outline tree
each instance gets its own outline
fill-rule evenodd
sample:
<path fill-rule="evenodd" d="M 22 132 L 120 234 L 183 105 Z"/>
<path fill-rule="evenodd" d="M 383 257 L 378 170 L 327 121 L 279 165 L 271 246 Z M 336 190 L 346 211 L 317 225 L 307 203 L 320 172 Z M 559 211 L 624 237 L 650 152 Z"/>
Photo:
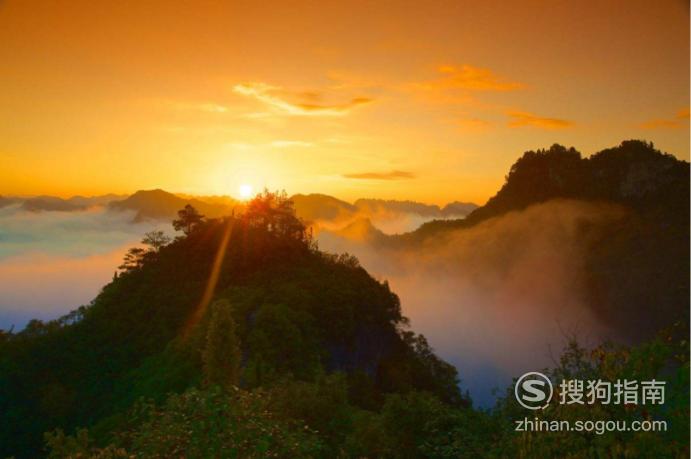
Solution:
<path fill-rule="evenodd" d="M 210 385 L 216 385 L 227 387 L 238 384 L 239 380 L 241 355 L 236 330 L 236 326 L 232 314 L 232 308 L 228 300 L 219 300 L 211 305 L 211 316 L 207 331 L 206 342 L 202 355 L 205 382 Z"/>
<path fill-rule="evenodd" d="M 117 268 L 127 272 L 140 268 L 142 266 L 143 266 L 146 250 L 140 247 L 136 247 L 134 248 L 130 248 L 123 258 L 123 263 Z"/>
<path fill-rule="evenodd" d="M 145 233 L 145 237 L 142 239 L 141 243 L 150 247 L 153 252 L 157 252 L 164 246 L 168 244 L 172 240 L 163 231 L 159 230 L 156 230 Z"/>
<path fill-rule="evenodd" d="M 247 204 L 244 216 L 251 225 L 265 229 L 268 232 L 280 236 L 287 237 L 303 241 L 308 239 L 305 226 L 296 215 L 293 203 L 288 197 L 285 191 L 279 192 L 271 192 L 265 189 Z"/>
<path fill-rule="evenodd" d="M 173 220 L 173 226 L 176 231 L 182 230 L 186 236 L 188 235 L 193 231 L 195 227 L 204 221 L 204 215 L 200 214 L 194 207 L 189 204 L 187 204 L 184 208 L 178 211 L 178 219 Z"/>

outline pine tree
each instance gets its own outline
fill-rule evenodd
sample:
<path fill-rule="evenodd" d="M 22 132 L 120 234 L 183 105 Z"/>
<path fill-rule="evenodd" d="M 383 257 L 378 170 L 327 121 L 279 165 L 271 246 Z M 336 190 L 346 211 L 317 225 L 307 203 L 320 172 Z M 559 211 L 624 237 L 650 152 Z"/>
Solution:
<path fill-rule="evenodd" d="M 182 230 L 185 235 L 189 235 L 196 227 L 204 221 L 205 216 L 199 213 L 194 207 L 189 204 L 187 204 L 184 208 L 178 211 L 178 219 L 173 220 L 172 224 L 175 230 L 178 231 Z"/>
<path fill-rule="evenodd" d="M 239 381 L 241 356 L 239 342 L 236 333 L 236 326 L 232 314 L 232 308 L 228 300 L 219 300 L 211 305 L 211 315 L 207 330 L 205 346 L 202 355 L 205 383 L 209 385 L 218 385 L 227 388 L 233 385 L 237 385 Z"/>

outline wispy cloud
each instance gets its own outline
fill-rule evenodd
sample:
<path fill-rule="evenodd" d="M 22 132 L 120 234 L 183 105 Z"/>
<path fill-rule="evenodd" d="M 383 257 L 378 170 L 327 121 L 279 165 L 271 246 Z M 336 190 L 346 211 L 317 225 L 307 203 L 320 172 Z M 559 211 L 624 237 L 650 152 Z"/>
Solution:
<path fill-rule="evenodd" d="M 435 80 L 415 84 L 420 89 L 459 89 L 471 91 L 487 91 L 502 92 L 519 90 L 525 87 L 524 84 L 507 79 L 496 74 L 489 69 L 476 67 L 469 65 L 454 66 L 450 65 L 443 65 L 437 69 L 443 76 Z"/>
<path fill-rule="evenodd" d="M 180 110 L 185 110 L 198 111 L 210 113 L 225 113 L 229 111 L 228 107 L 219 103 L 211 102 L 192 103 L 188 102 L 167 101 L 164 103 L 170 104 L 174 108 Z"/>
<path fill-rule="evenodd" d="M 571 127 L 574 123 L 570 121 L 562 119 L 544 117 L 526 112 L 513 111 L 506 114 L 511 118 L 507 126 L 514 128 L 521 127 L 534 127 L 542 129 L 562 129 Z"/>
<path fill-rule="evenodd" d="M 382 180 L 391 180 L 412 179 L 416 177 L 413 173 L 405 171 L 394 170 L 389 172 L 368 172 L 356 173 L 344 174 L 343 177 L 350 179 L 359 179 Z"/>
<path fill-rule="evenodd" d="M 639 127 L 643 129 L 678 129 L 688 127 L 689 113 L 689 108 L 685 108 L 678 111 L 674 118 L 658 119 L 653 119 L 640 124 Z"/>
<path fill-rule="evenodd" d="M 350 112 L 353 108 L 367 104 L 373 101 L 373 99 L 364 97 L 351 98 L 348 102 L 340 104 L 321 104 L 313 102 L 307 103 L 290 101 L 283 94 L 282 88 L 255 81 L 254 83 L 248 83 L 238 84 L 233 87 L 234 92 L 241 95 L 252 98 L 262 103 L 275 113 L 290 116 L 302 116 L 325 117 L 343 116 Z M 315 100 L 314 93 L 310 93 L 309 99 Z M 304 99 L 305 93 L 299 95 Z"/>

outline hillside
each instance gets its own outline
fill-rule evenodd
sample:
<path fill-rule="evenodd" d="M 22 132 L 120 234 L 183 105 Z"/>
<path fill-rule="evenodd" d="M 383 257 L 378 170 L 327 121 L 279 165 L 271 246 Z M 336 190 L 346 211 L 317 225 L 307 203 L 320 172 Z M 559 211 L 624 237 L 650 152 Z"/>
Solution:
<path fill-rule="evenodd" d="M 615 202 L 632 208 L 639 212 L 658 215 L 679 224 L 688 223 L 689 163 L 678 160 L 673 156 L 656 150 L 652 144 L 643 141 L 632 140 L 622 142 L 619 146 L 603 150 L 584 159 L 576 149 L 555 145 L 546 150 L 529 151 L 516 161 L 507 174 L 505 184 L 485 205 L 474 210 L 462 221 L 436 221 L 427 223 L 415 231 L 398 238 L 410 242 L 423 240 L 445 230 L 472 226 L 484 220 L 549 200 L 561 198 Z"/>
<path fill-rule="evenodd" d="M 512 210 L 521 209 L 528 205 L 556 198 L 571 198 L 591 200 L 605 200 L 623 204 L 644 211 L 656 210 L 665 212 L 667 216 L 683 221 L 688 214 L 689 164 L 674 157 L 656 150 L 652 144 L 641 141 L 623 141 L 619 146 L 603 150 L 587 158 L 582 158 L 580 153 L 573 148 L 567 149 L 556 144 L 549 149 L 526 152 L 511 168 L 503 188 L 481 208 L 471 214 L 467 220 L 474 222 Z"/>
<path fill-rule="evenodd" d="M 324 194 L 298 194 L 291 196 L 296 210 L 297 216 L 308 222 L 320 220 L 338 220 L 351 218 L 357 209 L 352 204 Z"/>
<path fill-rule="evenodd" d="M 169 392 L 183 390 L 199 383 L 203 365 L 203 344 L 210 318 L 206 310 L 221 299 L 231 304 L 244 366 L 241 384 L 246 388 L 269 387 L 287 378 L 310 382 L 337 371 L 343 373 L 351 402 L 366 408 L 381 406 L 385 394 L 422 389 L 455 406 L 465 403 L 458 390 L 455 369 L 435 357 L 423 339 L 406 330 L 398 298 L 385 284 L 374 280 L 352 257 L 327 255 L 315 249 L 285 197 L 265 195 L 252 202 L 241 216 L 198 222 L 188 234 L 157 251 L 137 252 L 138 262 L 129 264 L 89 305 L 48 324 L 33 320 L 20 334 L 0 334 L 0 456 L 35 457 L 41 449 L 41 434 L 57 427 L 95 426 L 96 432 L 122 425 L 124 413 L 140 396 L 162 401 Z M 219 280 L 212 288 L 213 301 L 204 300 L 209 279 Z M 213 265 L 219 252 L 224 262 L 214 273 Z"/>

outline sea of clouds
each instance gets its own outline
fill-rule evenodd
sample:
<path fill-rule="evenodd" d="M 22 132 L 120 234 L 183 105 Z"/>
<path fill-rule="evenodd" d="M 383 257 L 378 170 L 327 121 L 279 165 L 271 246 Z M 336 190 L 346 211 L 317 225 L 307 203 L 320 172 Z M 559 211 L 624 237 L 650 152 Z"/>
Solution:
<path fill-rule="evenodd" d="M 24 210 L 18 205 L 11 205 L 0 209 L 0 329 L 22 329 L 31 318 L 53 319 L 91 301 L 112 277 L 128 248 L 137 245 L 146 231 L 170 225 L 156 222 L 133 223 L 134 214 L 127 212 L 110 212 L 102 207 L 95 207 L 87 210 L 66 212 L 52 211 L 33 212 Z"/>

